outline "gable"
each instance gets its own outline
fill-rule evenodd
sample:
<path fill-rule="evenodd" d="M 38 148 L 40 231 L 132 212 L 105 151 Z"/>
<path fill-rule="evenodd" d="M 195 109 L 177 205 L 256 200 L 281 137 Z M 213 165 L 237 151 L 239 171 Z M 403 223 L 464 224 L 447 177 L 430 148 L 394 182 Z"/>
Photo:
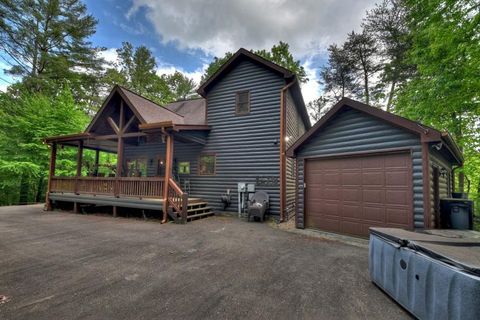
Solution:
<path fill-rule="evenodd" d="M 313 155 L 318 156 L 332 154 L 348 153 L 378 149 L 383 149 L 396 148 L 415 145 L 420 145 L 420 139 L 419 135 L 394 125 L 386 121 L 360 111 L 350 108 L 345 108 L 328 120 L 328 122 L 313 134 L 298 148 L 296 152 L 298 156 L 306 156 Z"/>
<path fill-rule="evenodd" d="M 96 135 L 104 135 L 117 134 L 110 123 L 109 118 L 113 120 L 114 123 L 118 125 L 120 122 L 120 111 L 123 103 L 124 119 L 125 122 L 129 121 L 132 117 L 136 117 L 129 126 L 129 131 L 138 131 L 138 127 L 141 121 L 132 108 L 124 100 L 119 93 L 115 92 L 107 99 L 102 107 L 97 114 L 92 120 L 89 126 L 87 127 L 86 132 Z"/>
<path fill-rule="evenodd" d="M 241 90 L 268 89 L 274 89 L 279 95 L 282 86 L 285 84 L 284 79 L 276 73 L 263 66 L 248 60 L 242 60 L 222 75 L 221 80 L 215 82 L 209 89 L 207 95 L 210 99 L 212 92 L 216 95 L 220 93 L 231 94 L 235 94 L 236 91 Z"/>

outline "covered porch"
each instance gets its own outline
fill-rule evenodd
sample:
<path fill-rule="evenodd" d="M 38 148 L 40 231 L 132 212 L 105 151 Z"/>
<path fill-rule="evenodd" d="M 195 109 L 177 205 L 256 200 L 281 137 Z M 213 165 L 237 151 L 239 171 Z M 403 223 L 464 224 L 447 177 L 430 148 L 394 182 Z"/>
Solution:
<path fill-rule="evenodd" d="M 76 213 L 81 204 L 104 206 L 111 206 L 113 215 L 117 216 L 117 208 L 121 207 L 163 211 L 162 222 L 168 222 L 168 216 L 178 222 L 186 222 L 192 215 L 207 213 L 208 206 L 201 199 L 189 197 L 189 188 L 182 187 L 174 162 L 175 146 L 183 143 L 194 144 L 200 146 L 205 143 L 202 138 L 209 129 L 205 126 L 182 124 L 181 116 L 173 113 L 162 107 L 154 105 L 155 109 L 147 110 L 145 104 L 152 102 L 119 87 L 114 89 L 92 122 L 83 133 L 45 138 L 45 142 L 49 145 L 51 150 L 49 179 L 46 200 L 46 209 L 50 211 L 56 202 L 71 202 Z M 57 160 L 57 150 L 65 146 L 77 148 L 76 165 L 76 174 L 72 176 L 61 176 L 56 174 Z M 100 165 L 101 153 L 116 154 L 116 162 L 105 169 Z M 94 165 L 85 166 L 84 155 L 86 150 L 94 150 Z M 151 117 L 150 122 L 145 121 L 145 117 Z"/>

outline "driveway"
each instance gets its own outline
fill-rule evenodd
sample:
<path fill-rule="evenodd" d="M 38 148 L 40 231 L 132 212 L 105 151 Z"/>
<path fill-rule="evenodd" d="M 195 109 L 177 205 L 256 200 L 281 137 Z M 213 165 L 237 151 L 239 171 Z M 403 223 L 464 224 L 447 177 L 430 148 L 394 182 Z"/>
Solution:
<path fill-rule="evenodd" d="M 157 222 L 60 212 L 43 212 L 41 206 L 0 207 L 0 295 L 6 295 L 9 300 L 0 304 L 0 319 L 255 319 L 404 319 L 409 317 L 402 309 L 370 282 L 368 272 L 368 249 L 293 233 L 259 223 L 248 223 L 232 217 L 211 217 L 184 225 L 161 225 Z"/>

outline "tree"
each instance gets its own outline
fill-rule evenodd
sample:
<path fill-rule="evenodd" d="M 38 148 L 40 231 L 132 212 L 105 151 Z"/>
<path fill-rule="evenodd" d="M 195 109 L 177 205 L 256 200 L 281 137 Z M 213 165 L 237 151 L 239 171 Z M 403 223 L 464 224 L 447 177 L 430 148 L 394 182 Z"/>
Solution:
<path fill-rule="evenodd" d="M 157 75 L 157 65 L 154 57 L 149 49 L 143 45 L 135 49 L 132 44 L 128 42 L 124 42 L 121 47 L 117 51 L 119 62 L 112 68 L 108 68 L 104 74 L 103 81 L 109 90 L 113 85 L 118 84 L 122 85 L 160 104 L 171 102 L 174 98 L 165 77 Z"/>
<path fill-rule="evenodd" d="M 308 81 L 308 79 L 304 68 L 299 60 L 295 60 L 289 50 L 289 46 L 287 43 L 280 41 L 279 44 L 273 46 L 270 51 L 263 50 L 253 51 L 254 53 L 283 67 L 295 73 L 300 83 L 304 83 Z"/>
<path fill-rule="evenodd" d="M 480 5 L 474 0 L 444 1 L 440 0 L 420 1 L 407 0 L 409 29 L 412 37 L 412 45 L 407 54 L 408 62 L 416 66 L 416 71 L 411 80 L 405 83 L 400 89 L 395 110 L 408 117 L 420 121 L 438 128 L 444 128 L 450 131 L 463 149 L 465 156 L 464 169 L 459 172 L 458 186 L 461 191 L 464 187 L 464 173 L 468 174 L 473 185 L 480 186 L 480 171 L 476 165 L 479 161 L 480 140 L 479 134 L 480 130 L 478 121 L 480 108 L 480 83 L 478 76 L 480 72 L 480 48 L 479 44 L 480 24 Z"/>
<path fill-rule="evenodd" d="M 324 92 L 336 102 L 347 95 L 357 95 L 360 91 L 360 87 L 356 78 L 355 71 L 350 60 L 350 54 L 343 48 L 339 48 L 335 43 L 328 48 L 329 57 L 328 60 L 328 64 L 321 69 L 321 76 L 322 80 L 321 82 L 324 86 Z"/>
<path fill-rule="evenodd" d="M 193 80 L 187 77 L 182 73 L 176 70 L 173 74 L 164 76 L 165 79 L 175 100 L 185 100 L 191 96 L 195 96 L 194 91 L 197 85 Z"/>
<path fill-rule="evenodd" d="M 88 14 L 85 5 L 79 0 L 46 0 L 42 1 L 22 0 L 2 0 L 0 4 L 0 47 L 4 53 L 10 66 L 7 71 L 12 75 L 21 77 L 28 89 L 38 92 L 45 91 L 55 92 L 56 88 L 68 84 L 72 89 L 77 101 L 88 100 L 95 92 L 97 77 L 94 71 L 101 69 L 102 60 L 98 58 L 99 48 L 94 47 L 87 39 L 94 34 L 97 22 L 92 15 Z"/>
<path fill-rule="evenodd" d="M 38 93 L 30 93 L 28 89 L 21 91 L 19 96 L 13 96 L 7 93 L 0 94 L 0 116 L 2 120 L 0 124 L 0 204 L 15 204 L 19 202 L 34 202 L 43 201 L 46 179 L 48 173 L 49 153 L 47 145 L 43 144 L 43 139 L 48 136 L 52 136 L 82 131 L 90 120 L 83 110 L 75 104 L 70 88 L 65 88 L 52 97 Z M 75 150 L 65 150 L 59 150 L 58 173 L 75 173 Z"/>
<path fill-rule="evenodd" d="M 203 83 L 209 79 L 225 62 L 233 56 L 233 53 L 229 52 L 226 52 L 224 56 L 219 58 L 220 57 L 214 57 L 213 61 L 210 63 L 201 78 L 201 83 Z"/>
<path fill-rule="evenodd" d="M 300 83 L 304 83 L 308 81 L 305 69 L 304 68 L 299 60 L 295 60 L 289 50 L 289 46 L 287 43 L 280 41 L 278 44 L 273 46 L 269 51 L 265 50 L 251 50 L 251 52 L 258 55 L 283 67 L 295 73 Z M 232 52 L 227 52 L 224 57 L 219 58 L 215 57 L 213 61 L 210 63 L 201 80 L 202 83 L 212 76 L 227 60 L 233 56 Z"/>
<path fill-rule="evenodd" d="M 414 67 L 406 61 L 406 53 L 411 46 L 411 38 L 408 26 L 407 19 L 408 10 L 404 3 L 404 0 L 383 0 L 381 3 L 376 5 L 371 11 L 367 11 L 366 17 L 363 22 L 363 27 L 367 33 L 372 35 L 379 45 L 379 49 L 378 53 L 383 63 L 380 79 L 380 84 L 387 96 L 386 107 L 386 111 L 391 111 L 392 106 L 398 85 L 403 83 L 410 77 L 414 70 Z"/>
<path fill-rule="evenodd" d="M 368 33 L 365 30 L 361 33 L 356 33 L 353 31 L 349 34 L 343 48 L 350 56 L 349 60 L 352 66 L 358 73 L 361 78 L 363 78 L 363 94 L 366 104 L 370 104 L 371 92 L 371 83 L 370 79 L 379 69 L 379 65 L 376 60 L 378 52 L 378 48 L 375 39 Z"/>
<path fill-rule="evenodd" d="M 307 108 L 310 118 L 314 120 L 314 122 L 316 122 L 328 112 L 327 108 L 330 100 L 323 96 L 320 96 L 320 97 L 308 103 Z"/>

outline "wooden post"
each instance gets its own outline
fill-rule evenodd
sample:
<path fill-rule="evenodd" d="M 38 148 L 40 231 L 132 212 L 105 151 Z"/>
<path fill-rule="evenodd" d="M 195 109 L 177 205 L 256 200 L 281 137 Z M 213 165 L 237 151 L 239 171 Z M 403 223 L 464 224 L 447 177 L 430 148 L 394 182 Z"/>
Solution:
<path fill-rule="evenodd" d="M 169 181 L 172 175 L 173 156 L 173 152 L 174 144 L 172 135 L 168 134 L 166 140 L 165 173 L 164 189 L 163 200 L 164 198 L 163 205 L 163 218 L 162 223 L 167 222 L 168 199 L 168 195 Z"/>
<path fill-rule="evenodd" d="M 81 177 L 82 172 L 83 152 L 83 147 L 84 143 L 83 140 L 80 140 L 78 144 L 77 160 L 76 177 L 77 179 L 75 181 L 75 194 L 78 194 L 78 188 L 79 180 L 78 178 Z"/>
<path fill-rule="evenodd" d="M 96 176 L 98 176 L 99 162 L 100 149 L 99 151 L 97 148 L 95 155 L 95 159 L 93 175 Z"/>
<path fill-rule="evenodd" d="M 45 209 L 48 211 L 52 211 L 52 206 L 51 202 L 49 198 L 49 194 L 51 190 L 52 177 L 56 176 L 55 175 L 56 162 L 57 152 L 57 145 L 58 144 L 54 143 L 51 146 L 51 152 L 49 168 L 49 173 L 47 186 L 46 199 L 46 205 Z"/>

